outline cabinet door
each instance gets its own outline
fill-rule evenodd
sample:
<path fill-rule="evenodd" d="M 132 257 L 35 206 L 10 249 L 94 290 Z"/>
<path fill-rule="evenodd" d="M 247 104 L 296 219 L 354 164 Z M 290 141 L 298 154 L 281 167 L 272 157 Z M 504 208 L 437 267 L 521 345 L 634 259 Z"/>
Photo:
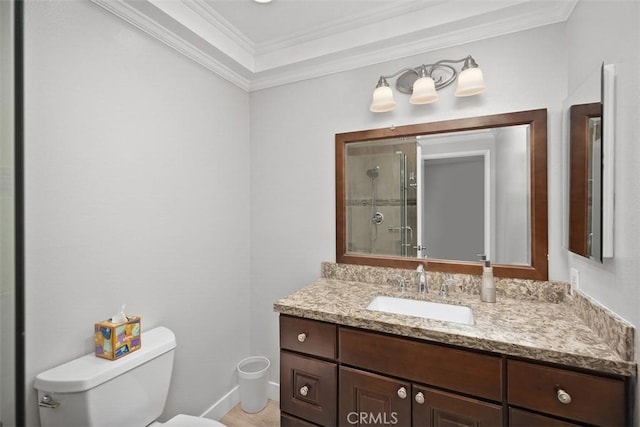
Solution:
<path fill-rule="evenodd" d="M 412 393 L 413 405 L 413 426 L 442 427 L 461 427 L 465 426 L 476 427 L 492 427 L 502 425 L 502 406 L 454 394 L 414 385 Z"/>
<path fill-rule="evenodd" d="M 336 425 L 336 410 L 337 368 L 336 364 L 281 350 L 280 385 L 280 407 L 283 412 L 323 426 L 332 427 Z"/>
<path fill-rule="evenodd" d="M 530 427 L 534 426 L 557 427 L 579 427 L 579 425 L 562 421 L 549 417 L 513 408 L 509 408 L 509 427 Z"/>
<path fill-rule="evenodd" d="M 338 426 L 387 426 L 391 425 L 406 426 L 411 425 L 411 387 L 409 382 L 402 381 L 379 375 L 341 366 L 339 373 L 339 413 Z"/>
<path fill-rule="evenodd" d="M 280 427 L 316 427 L 316 425 L 311 423 L 292 416 L 285 413 L 281 412 L 280 423 Z"/>

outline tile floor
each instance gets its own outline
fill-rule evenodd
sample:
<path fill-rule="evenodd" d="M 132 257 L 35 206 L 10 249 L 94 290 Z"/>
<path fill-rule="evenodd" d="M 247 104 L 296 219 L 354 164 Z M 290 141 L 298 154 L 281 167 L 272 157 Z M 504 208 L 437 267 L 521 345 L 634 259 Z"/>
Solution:
<path fill-rule="evenodd" d="M 274 401 L 269 400 L 266 407 L 258 413 L 253 414 L 249 414 L 242 411 L 240 404 L 237 405 L 219 421 L 229 427 L 280 427 L 280 418 L 279 403 Z"/>

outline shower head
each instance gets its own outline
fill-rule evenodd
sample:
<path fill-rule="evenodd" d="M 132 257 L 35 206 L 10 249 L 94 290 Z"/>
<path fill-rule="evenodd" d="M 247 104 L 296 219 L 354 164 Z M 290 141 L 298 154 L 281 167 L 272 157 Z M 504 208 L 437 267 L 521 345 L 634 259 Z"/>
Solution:
<path fill-rule="evenodd" d="M 378 165 L 374 166 L 376 167 L 367 170 L 366 172 L 367 176 L 373 179 L 378 177 L 379 173 L 380 166 Z"/>

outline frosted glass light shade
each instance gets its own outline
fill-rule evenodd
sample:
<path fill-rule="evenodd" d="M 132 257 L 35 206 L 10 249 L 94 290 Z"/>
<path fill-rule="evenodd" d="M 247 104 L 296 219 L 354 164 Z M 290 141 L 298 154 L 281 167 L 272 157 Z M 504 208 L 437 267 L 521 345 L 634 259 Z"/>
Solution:
<path fill-rule="evenodd" d="M 455 92 L 455 96 L 462 97 L 475 95 L 484 92 L 486 89 L 486 85 L 483 78 L 483 74 L 480 68 L 475 67 L 473 68 L 467 68 L 460 73 L 457 80 L 457 87 Z"/>
<path fill-rule="evenodd" d="M 440 98 L 435 89 L 435 84 L 434 80 L 430 77 L 426 76 L 418 79 L 414 82 L 412 95 L 410 99 L 410 104 L 428 104 L 436 101 Z"/>
<path fill-rule="evenodd" d="M 393 92 L 389 86 L 381 86 L 377 87 L 373 93 L 372 103 L 370 107 L 370 111 L 375 112 L 386 112 L 392 110 L 396 106 L 396 102 L 393 98 Z"/>

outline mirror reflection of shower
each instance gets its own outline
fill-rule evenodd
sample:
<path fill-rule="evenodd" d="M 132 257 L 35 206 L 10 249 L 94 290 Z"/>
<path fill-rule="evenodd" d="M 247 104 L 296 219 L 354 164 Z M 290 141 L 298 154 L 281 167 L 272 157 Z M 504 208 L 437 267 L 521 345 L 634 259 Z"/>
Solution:
<path fill-rule="evenodd" d="M 378 179 L 380 166 L 378 165 L 374 166 L 376 167 L 367 170 L 366 173 L 372 180 L 376 178 Z"/>
<path fill-rule="evenodd" d="M 349 172 L 345 178 L 347 226 L 347 251 L 351 253 L 372 254 L 393 254 L 397 256 L 408 256 L 416 253 L 413 240 L 416 218 L 416 190 L 409 185 L 416 182 L 416 138 L 403 138 L 378 144 L 374 141 L 350 144 L 346 150 L 346 168 Z"/>
<path fill-rule="evenodd" d="M 379 176 L 380 166 L 376 164 L 376 166 L 367 170 L 366 174 L 371 180 L 371 184 L 370 217 L 371 223 L 369 235 L 370 239 L 370 246 L 369 250 L 372 252 L 375 246 L 375 243 L 378 237 L 378 225 L 384 221 L 384 217 L 382 213 L 377 210 L 377 179 Z"/>

